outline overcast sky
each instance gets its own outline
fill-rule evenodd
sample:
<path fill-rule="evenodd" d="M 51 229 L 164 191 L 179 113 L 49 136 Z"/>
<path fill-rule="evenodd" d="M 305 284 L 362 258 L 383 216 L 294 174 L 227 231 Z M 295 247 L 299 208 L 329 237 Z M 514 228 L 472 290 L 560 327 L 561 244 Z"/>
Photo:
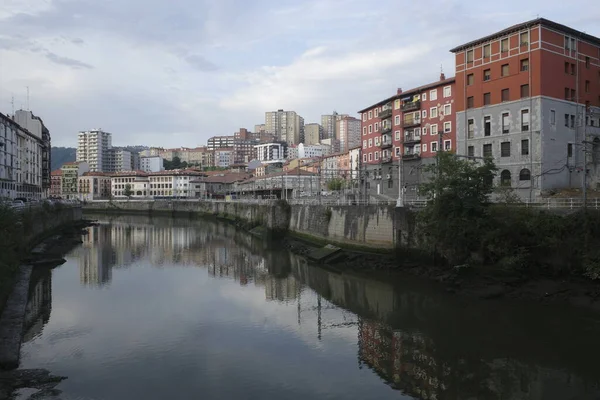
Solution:
<path fill-rule="evenodd" d="M 563 2 L 508 0 L 493 3 L 465 0 L 251 0 L 0 0 L 0 112 L 11 113 L 11 96 L 15 96 L 15 109 L 27 106 L 26 86 L 30 88 L 30 110 L 43 118 L 50 130 L 54 146 L 75 146 L 77 131 L 100 128 L 113 133 L 113 143 L 117 145 L 138 144 L 173 147 L 202 145 L 210 136 L 231 134 L 240 127 L 253 128 L 255 124 L 264 123 L 264 112 L 281 108 L 299 112 L 307 123 L 320 121 L 320 115 L 334 111 L 351 113 L 393 94 L 398 86 L 407 89 L 438 79 L 441 64 L 447 76 L 453 75 L 454 61 L 448 50 L 454 46 L 511 25 L 541 16 L 600 37 L 600 7 L 596 0 Z"/>

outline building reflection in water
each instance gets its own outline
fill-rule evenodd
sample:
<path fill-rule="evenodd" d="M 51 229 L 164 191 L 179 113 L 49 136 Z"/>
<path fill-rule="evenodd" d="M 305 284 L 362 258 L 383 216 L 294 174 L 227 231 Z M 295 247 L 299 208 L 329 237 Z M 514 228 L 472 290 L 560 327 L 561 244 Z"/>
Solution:
<path fill-rule="evenodd" d="M 570 314 L 547 318 L 539 312 L 525 309 L 501 308 L 492 312 L 489 303 L 464 303 L 430 286 L 423 287 L 411 281 L 399 283 L 335 273 L 309 265 L 300 258 L 225 224 L 164 218 L 119 217 L 91 229 L 81 249 L 79 264 L 82 285 L 100 286 L 110 282 L 113 268 L 125 268 L 140 260 L 159 268 L 188 266 L 206 268 L 210 276 L 234 280 L 242 286 L 253 285 L 264 289 L 265 299 L 295 306 L 299 325 L 314 324 L 315 336 L 321 341 L 329 330 L 343 329 L 346 335 L 356 335 L 359 367 L 370 369 L 391 387 L 414 398 L 431 400 L 440 399 L 528 399 L 600 398 L 599 383 L 595 364 L 586 360 L 600 358 L 600 349 L 595 344 L 597 332 L 585 331 Z M 580 355 L 581 343 L 589 343 L 590 354 Z M 577 342 L 565 341 L 564 337 L 577 338 Z M 547 334 L 558 330 L 561 335 L 551 336 Z M 545 337 L 544 343 L 535 337 Z M 550 321 L 559 321 L 556 327 Z"/>
<path fill-rule="evenodd" d="M 40 335 L 45 325 L 49 321 L 52 307 L 52 270 L 45 268 L 34 268 L 31 278 L 28 301 L 25 312 L 23 341 L 27 342 Z"/>

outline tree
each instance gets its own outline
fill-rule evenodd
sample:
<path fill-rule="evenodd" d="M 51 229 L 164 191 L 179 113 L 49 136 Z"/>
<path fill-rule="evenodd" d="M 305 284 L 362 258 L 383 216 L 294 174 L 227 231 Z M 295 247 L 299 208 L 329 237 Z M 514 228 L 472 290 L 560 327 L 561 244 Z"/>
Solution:
<path fill-rule="evenodd" d="M 328 183 L 328 189 L 331 191 L 337 191 L 341 190 L 344 186 L 344 180 L 340 178 L 332 178 Z"/>
<path fill-rule="evenodd" d="M 133 194 L 133 190 L 132 189 L 131 184 L 126 184 L 124 188 L 124 192 L 123 193 L 126 197 L 130 198 Z"/>
<path fill-rule="evenodd" d="M 425 167 L 425 171 L 432 175 L 431 179 L 420 187 L 420 194 L 428 198 L 427 206 L 420 215 L 420 227 L 422 231 L 424 244 L 431 250 L 442 256 L 451 263 L 461 263 L 467 261 L 473 252 L 478 250 L 481 235 L 488 224 L 487 214 L 490 203 L 490 196 L 494 190 L 493 181 L 497 168 L 491 159 L 480 160 L 462 159 L 449 152 L 439 152 L 436 164 Z"/>

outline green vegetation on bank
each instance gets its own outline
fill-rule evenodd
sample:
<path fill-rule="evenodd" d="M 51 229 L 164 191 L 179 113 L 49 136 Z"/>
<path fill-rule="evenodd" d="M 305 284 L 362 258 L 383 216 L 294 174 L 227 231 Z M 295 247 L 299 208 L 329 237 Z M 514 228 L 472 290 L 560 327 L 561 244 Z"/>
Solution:
<path fill-rule="evenodd" d="M 495 190 L 492 183 L 497 169 L 491 160 L 472 160 L 459 158 L 450 153 L 443 152 L 438 155 L 437 164 L 426 167 L 433 178 L 421 187 L 421 193 L 430 199 L 427 206 L 418 216 L 416 230 L 420 247 L 429 252 L 441 256 L 451 265 L 468 264 L 495 265 L 506 269 L 530 274 L 569 275 L 581 275 L 594 279 L 600 279 L 600 247 L 594 244 L 600 240 L 600 212 L 588 210 L 562 215 L 524 207 L 518 204 L 518 200 L 506 190 L 501 197 L 505 202 L 493 203 L 489 200 Z"/>

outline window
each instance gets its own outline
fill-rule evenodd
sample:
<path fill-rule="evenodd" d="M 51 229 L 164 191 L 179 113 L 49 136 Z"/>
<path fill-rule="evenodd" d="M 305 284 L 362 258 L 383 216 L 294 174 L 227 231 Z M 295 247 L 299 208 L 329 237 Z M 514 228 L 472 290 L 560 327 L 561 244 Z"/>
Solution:
<path fill-rule="evenodd" d="M 467 98 L 467 109 L 473 108 L 474 106 L 474 97 L 472 96 L 468 97 Z"/>
<path fill-rule="evenodd" d="M 509 64 L 503 64 L 501 67 L 501 76 L 503 76 L 504 77 L 509 75 Z"/>
<path fill-rule="evenodd" d="M 468 63 L 472 63 L 474 58 L 474 51 L 472 50 L 468 50 L 466 53 L 466 62 Z"/>
<path fill-rule="evenodd" d="M 509 48 L 509 39 L 507 38 L 501 40 L 501 52 L 508 52 Z"/>
<path fill-rule="evenodd" d="M 529 97 L 529 84 L 523 84 L 525 85 L 521 85 L 521 91 L 520 89 L 521 94 L 521 98 L 524 98 Z"/>
<path fill-rule="evenodd" d="M 444 116 L 449 116 L 451 113 L 451 104 L 445 104 L 443 108 L 443 110 Z"/>
<path fill-rule="evenodd" d="M 522 32 L 520 35 L 520 46 L 527 46 L 529 43 L 529 32 Z"/>
<path fill-rule="evenodd" d="M 469 86 L 474 84 L 474 74 L 468 74 L 467 77 L 467 85 L 469 85 Z"/>
<path fill-rule="evenodd" d="M 363 121 L 366 121 L 367 119 L 367 114 L 365 113 L 363 113 L 362 116 Z"/>
<path fill-rule="evenodd" d="M 484 136 L 491 136 L 491 118 L 490 116 L 486 116 L 485 118 L 484 116 Z"/>
<path fill-rule="evenodd" d="M 368 114 L 368 119 L 372 119 L 372 111 L 369 111 Z"/>
<path fill-rule="evenodd" d="M 431 108 L 430 109 L 430 118 L 436 118 L 438 115 L 437 111 L 437 107 L 433 107 Z"/>
<path fill-rule="evenodd" d="M 400 116 L 398 115 L 397 114 L 394 118 L 394 125 L 400 125 Z"/>
<path fill-rule="evenodd" d="M 483 147 L 483 157 L 491 157 L 493 156 L 492 149 L 492 144 L 484 144 Z"/>
<path fill-rule="evenodd" d="M 427 110 L 423 110 L 422 112 L 422 116 L 423 118 L 427 118 Z"/>
<path fill-rule="evenodd" d="M 427 127 L 423 127 L 422 130 L 422 135 L 427 135 Z"/>
<path fill-rule="evenodd" d="M 377 118 L 378 116 L 378 109 L 377 107 L 374 111 L 374 117 Z"/>
<path fill-rule="evenodd" d="M 489 92 L 485 93 L 484 92 L 483 99 L 483 104 L 486 105 L 490 105 L 491 103 L 491 93 Z"/>
<path fill-rule="evenodd" d="M 398 156 L 400 155 L 400 147 L 395 147 L 395 155 Z"/>
<path fill-rule="evenodd" d="M 565 68 L 565 73 L 568 74 L 570 73 L 570 64 L 569 62 L 565 62 L 564 64 Z"/>
<path fill-rule="evenodd" d="M 437 89 L 434 89 L 430 91 L 429 96 L 431 101 L 433 101 L 437 100 Z"/>
<path fill-rule="evenodd" d="M 430 127 L 430 134 L 433 135 L 437 135 L 438 133 L 438 125 L 436 124 L 432 124 Z"/>
<path fill-rule="evenodd" d="M 510 99 L 509 89 L 508 88 L 506 89 L 502 89 L 501 95 L 501 99 L 503 103 L 504 102 L 509 101 Z"/>
<path fill-rule="evenodd" d="M 426 101 L 427 99 L 427 93 L 425 92 L 423 93 L 422 93 L 421 97 L 422 101 Z"/>
<path fill-rule="evenodd" d="M 367 140 L 363 140 L 363 149 L 366 149 L 367 147 L 367 142 L 368 144 Z"/>
<path fill-rule="evenodd" d="M 373 139 L 369 139 L 368 142 L 368 146 L 370 149 L 373 145 Z"/>
<path fill-rule="evenodd" d="M 585 82 L 585 92 L 588 93 L 590 92 L 590 82 L 591 81 L 587 80 Z"/>
<path fill-rule="evenodd" d="M 434 141 L 430 143 L 431 152 L 437 152 L 438 148 L 438 143 L 435 141 Z"/>
<path fill-rule="evenodd" d="M 366 135 L 367 133 L 367 127 L 365 127 L 367 126 L 363 127 L 363 135 Z"/>
<path fill-rule="evenodd" d="M 483 46 L 483 57 L 485 58 L 489 58 L 491 54 L 491 45 L 489 44 Z"/>
<path fill-rule="evenodd" d="M 571 75 L 575 75 L 575 71 L 576 67 L 575 64 L 571 64 L 570 67 L 571 65 Z"/>
<path fill-rule="evenodd" d="M 503 170 L 501 173 L 500 181 L 500 185 L 504 187 L 510 187 L 511 185 L 511 175 L 510 171 L 506 170 Z"/>
<path fill-rule="evenodd" d="M 522 181 L 530 181 L 531 179 L 531 174 L 529 169 L 522 169 L 519 174 L 519 180 Z"/>
<path fill-rule="evenodd" d="M 474 121 L 473 119 L 469 119 L 467 122 L 467 131 L 468 135 L 467 138 L 469 139 L 473 139 L 474 137 Z"/>
<path fill-rule="evenodd" d="M 510 142 L 502 142 L 501 145 L 501 157 L 510 157 Z"/>
<path fill-rule="evenodd" d="M 565 88 L 564 91 L 564 96 L 565 100 L 570 100 L 570 90 L 569 88 Z"/>
<path fill-rule="evenodd" d="M 474 157 L 475 155 L 474 146 L 468 146 L 467 151 L 467 155 L 470 157 Z"/>
<path fill-rule="evenodd" d="M 573 89 L 571 89 L 571 98 L 574 102 L 576 99 L 575 90 Z"/>
<path fill-rule="evenodd" d="M 373 132 L 373 127 L 374 126 L 370 125 L 368 127 L 368 132 L 371 133 Z"/>
<path fill-rule="evenodd" d="M 483 71 L 483 81 L 487 81 L 491 80 L 491 70 L 489 69 L 487 69 Z"/>
<path fill-rule="evenodd" d="M 529 155 L 529 141 L 528 139 L 525 139 L 521 140 L 521 155 Z"/>
<path fill-rule="evenodd" d="M 569 158 L 573 156 L 573 145 L 572 143 L 568 143 L 567 146 L 567 157 L 569 157 Z"/>
<path fill-rule="evenodd" d="M 367 160 L 367 155 L 365 154 L 363 154 L 363 162 L 365 162 L 366 164 Z"/>
<path fill-rule="evenodd" d="M 525 58 L 527 59 L 524 59 L 520 60 L 520 71 L 524 72 L 529 70 L 529 59 Z"/>
<path fill-rule="evenodd" d="M 368 160 L 369 162 L 372 161 L 372 153 L 369 153 L 368 156 Z"/>
<path fill-rule="evenodd" d="M 400 109 L 401 105 L 401 101 L 398 99 L 394 101 L 394 109 L 396 110 Z"/>
<path fill-rule="evenodd" d="M 451 151 L 452 147 L 451 149 L 451 140 L 444 140 L 444 151 Z"/>
<path fill-rule="evenodd" d="M 422 144 L 422 151 L 425 152 L 427 151 L 427 144 L 425 143 L 426 144 Z"/>
<path fill-rule="evenodd" d="M 573 128 L 575 127 L 575 115 L 570 115 L 570 127 Z"/>
<path fill-rule="evenodd" d="M 446 121 L 448 122 L 444 122 L 444 133 L 448 133 L 451 132 L 451 123 L 452 125 L 451 121 Z"/>
<path fill-rule="evenodd" d="M 521 131 L 524 132 L 529 131 L 529 126 L 530 122 L 529 117 L 529 110 L 521 110 Z"/>
<path fill-rule="evenodd" d="M 503 113 L 502 116 L 502 133 L 505 134 L 509 133 L 509 128 L 510 130 L 509 123 L 509 113 Z"/>
<path fill-rule="evenodd" d="M 444 98 L 451 97 L 451 86 L 445 86 L 443 90 L 443 96 Z"/>
<path fill-rule="evenodd" d="M 374 124 L 374 129 L 375 131 L 379 131 L 379 124 L 380 123 L 376 122 Z"/>
<path fill-rule="evenodd" d="M 374 142 L 374 144 L 376 147 L 380 145 L 380 137 L 375 137 Z"/>
<path fill-rule="evenodd" d="M 374 154 L 375 161 L 376 160 L 380 159 L 379 158 L 379 153 L 377 150 Z"/>
<path fill-rule="evenodd" d="M 398 131 L 395 131 L 395 140 L 398 141 L 401 139 L 400 133 L 399 129 Z"/>
<path fill-rule="evenodd" d="M 565 127 L 569 127 L 569 114 L 564 114 Z"/>

